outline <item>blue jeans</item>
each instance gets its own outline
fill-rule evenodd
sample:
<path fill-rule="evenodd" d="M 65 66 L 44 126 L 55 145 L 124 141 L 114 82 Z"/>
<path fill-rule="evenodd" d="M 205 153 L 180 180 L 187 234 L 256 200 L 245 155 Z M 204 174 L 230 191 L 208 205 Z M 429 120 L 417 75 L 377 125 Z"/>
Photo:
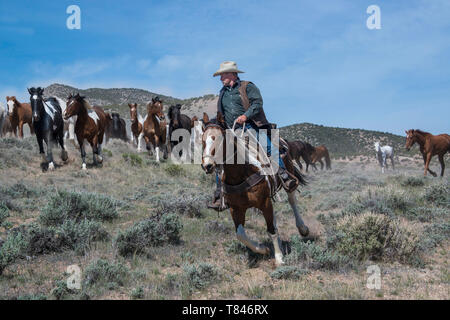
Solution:
<path fill-rule="evenodd" d="M 272 146 L 271 140 L 267 134 L 262 132 L 261 133 L 261 138 L 265 138 L 263 137 L 266 136 L 267 146 L 267 154 L 269 157 L 271 156 Z M 278 163 L 280 168 L 286 169 L 283 161 L 280 156 L 278 148 L 276 148 L 272 151 L 274 151 L 274 157 L 278 157 Z M 257 127 L 253 127 L 250 123 L 246 123 L 245 126 L 244 131 L 250 129 L 254 129 L 256 132 L 257 138 L 259 142 L 260 137 L 260 133 L 258 128 Z M 220 187 L 218 174 L 216 174 L 216 183 L 217 187 Z"/>

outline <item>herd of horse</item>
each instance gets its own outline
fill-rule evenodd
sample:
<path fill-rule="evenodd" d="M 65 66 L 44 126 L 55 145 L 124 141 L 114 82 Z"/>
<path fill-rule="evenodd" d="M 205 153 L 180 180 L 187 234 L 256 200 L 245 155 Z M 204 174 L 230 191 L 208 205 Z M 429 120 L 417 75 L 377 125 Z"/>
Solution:
<path fill-rule="evenodd" d="M 277 265 L 284 264 L 272 201 L 282 182 L 278 175 L 262 175 L 256 166 L 248 163 L 240 164 L 236 161 L 229 162 L 225 161 L 218 162 L 214 141 L 227 139 L 225 132 L 227 128 L 222 114 L 218 113 L 215 119 L 210 120 L 205 112 L 201 118 L 195 116 L 191 118 L 181 112 L 181 105 L 169 106 L 167 122 L 163 109 L 163 101 L 156 97 L 146 104 L 146 117 L 140 116 L 137 103 L 129 103 L 131 137 L 127 138 L 126 123 L 118 113 L 108 112 L 98 106 L 91 106 L 85 97 L 75 94 L 70 94 L 65 101 L 56 97 L 44 97 L 44 88 L 29 88 L 30 103 L 21 103 L 14 97 L 7 97 L 6 109 L 0 108 L 0 135 L 11 133 L 16 136 L 19 128 L 19 137 L 23 138 L 23 125 L 29 125 L 31 134 L 35 134 L 43 160 L 49 170 L 55 169 L 52 151 L 55 143 L 61 148 L 61 160 L 66 162 L 68 158 L 64 140 L 69 139 L 79 148 L 82 160 L 82 170 L 86 170 L 86 143 L 90 144 L 93 152 L 93 164 L 103 163 L 102 146 L 109 138 L 118 138 L 130 142 L 141 152 L 144 144 L 150 155 L 155 154 L 156 161 L 160 160 L 159 155 L 161 151 L 165 160 L 180 141 L 171 141 L 172 133 L 179 128 L 189 131 L 195 154 L 200 154 L 203 170 L 208 174 L 219 171 L 223 186 L 223 199 L 229 205 L 238 240 L 255 252 L 265 254 L 270 252 L 269 248 L 250 239 L 245 232 L 245 214 L 248 208 L 258 208 L 265 218 L 268 233 L 273 242 L 275 261 Z M 280 145 L 283 149 L 282 159 L 288 172 L 297 182 L 294 190 L 286 191 L 299 233 L 306 238 L 310 232 L 300 216 L 295 195 L 295 189 L 307 183 L 300 158 L 305 162 L 307 172 L 310 165 L 317 171 L 316 162 L 320 163 L 323 171 L 325 162 L 326 169 L 331 169 L 330 154 L 324 145 L 315 147 L 307 142 L 280 140 Z M 445 175 L 444 155 L 450 151 L 450 136 L 446 134 L 435 135 L 419 130 L 406 130 L 406 149 L 409 150 L 414 143 L 418 144 L 424 160 L 426 176 L 427 171 L 436 176 L 429 166 L 432 156 L 437 155 L 441 165 L 441 176 Z M 389 146 L 381 146 L 377 141 L 374 146 L 383 173 L 387 165 L 387 158 L 391 160 L 394 169 L 394 155 L 393 148 Z M 237 158 L 236 150 L 232 156 Z M 235 147 L 237 142 L 233 139 Z"/>

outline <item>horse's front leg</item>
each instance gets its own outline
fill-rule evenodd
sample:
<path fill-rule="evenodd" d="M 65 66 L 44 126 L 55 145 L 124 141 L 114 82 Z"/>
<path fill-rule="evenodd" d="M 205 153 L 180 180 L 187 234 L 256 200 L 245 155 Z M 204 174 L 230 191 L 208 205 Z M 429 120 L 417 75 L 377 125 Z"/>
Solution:
<path fill-rule="evenodd" d="M 392 169 L 395 170 L 394 160 L 394 156 L 391 156 L 391 159 Z"/>
<path fill-rule="evenodd" d="M 81 156 L 82 158 L 82 170 L 87 170 L 86 165 L 86 153 L 85 148 L 84 139 L 82 139 L 78 138 L 78 142 L 80 149 Z"/>
<path fill-rule="evenodd" d="M 142 151 L 142 140 L 144 136 L 143 132 L 142 134 L 141 132 L 137 137 L 137 151 L 140 152 Z"/>
<path fill-rule="evenodd" d="M 64 162 L 68 160 L 68 154 L 65 147 L 64 142 L 64 137 L 65 135 L 64 130 L 61 130 L 58 134 L 58 141 L 60 145 L 62 150 L 61 151 L 61 156 L 60 156 L 62 161 L 64 161 Z"/>
<path fill-rule="evenodd" d="M 52 150 L 53 148 L 53 141 L 51 137 L 51 131 L 49 130 L 45 133 L 44 138 L 44 140 L 47 146 L 46 163 L 48 163 L 48 169 L 52 171 L 53 171 L 55 167 L 54 166 Z"/>
<path fill-rule="evenodd" d="M 425 177 L 428 170 L 435 178 L 438 175 L 433 171 L 430 169 L 429 170 L 429 166 L 432 156 L 431 152 L 429 152 L 429 154 L 428 152 L 426 156 L 425 167 L 424 175 Z"/>
<path fill-rule="evenodd" d="M 309 229 L 305 224 L 303 220 L 300 215 L 297 205 L 297 200 L 295 195 L 295 191 L 288 193 L 288 200 L 291 207 L 292 208 L 296 223 L 297 228 L 300 234 L 304 237 L 308 236 L 309 234 Z"/>
<path fill-rule="evenodd" d="M 283 259 L 283 255 L 280 246 L 280 240 L 276 226 L 276 217 L 273 211 L 273 207 L 270 198 L 267 198 L 264 206 L 260 209 L 263 213 L 266 223 L 267 227 L 267 231 L 269 235 L 272 240 L 274 247 L 274 252 L 276 264 L 278 266 L 284 264 Z"/>
<path fill-rule="evenodd" d="M 231 215 L 236 229 L 236 236 L 238 240 L 249 248 L 254 252 L 262 254 L 267 254 L 271 251 L 269 249 L 263 245 L 261 245 L 247 237 L 244 226 L 245 224 L 245 209 L 230 208 Z"/>
<path fill-rule="evenodd" d="M 154 139 L 155 143 L 154 141 L 155 149 L 156 161 L 159 162 L 160 162 L 159 153 L 159 148 L 160 150 L 159 146 L 160 144 L 159 137 L 155 136 Z"/>
<path fill-rule="evenodd" d="M 23 138 L 24 134 L 23 133 L 23 128 L 24 122 L 20 121 L 19 124 L 19 137 L 22 138 Z"/>

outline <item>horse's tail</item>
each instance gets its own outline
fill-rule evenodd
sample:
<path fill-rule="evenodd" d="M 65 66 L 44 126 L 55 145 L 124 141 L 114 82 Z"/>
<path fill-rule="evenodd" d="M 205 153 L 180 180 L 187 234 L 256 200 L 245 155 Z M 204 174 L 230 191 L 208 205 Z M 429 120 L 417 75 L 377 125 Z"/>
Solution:
<path fill-rule="evenodd" d="M 293 165 L 294 173 L 295 177 L 298 179 L 299 183 L 299 185 L 303 185 L 304 186 L 308 184 L 308 183 L 305 177 L 296 166 Z"/>

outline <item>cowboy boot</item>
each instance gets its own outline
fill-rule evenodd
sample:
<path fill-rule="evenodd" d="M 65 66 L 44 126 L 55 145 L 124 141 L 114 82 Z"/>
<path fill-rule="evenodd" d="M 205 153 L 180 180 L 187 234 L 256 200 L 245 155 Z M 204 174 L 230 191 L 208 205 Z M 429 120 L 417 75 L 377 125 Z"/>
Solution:
<path fill-rule="evenodd" d="M 223 206 L 222 204 L 223 196 L 222 197 L 221 187 L 221 183 L 220 180 L 214 193 L 214 196 L 212 202 L 208 203 L 207 206 L 209 208 L 215 210 L 219 212 L 223 211 L 229 208 L 229 207 L 225 202 Z"/>
<path fill-rule="evenodd" d="M 287 171 L 287 170 L 281 167 L 279 167 L 278 175 L 282 181 L 282 185 L 284 189 L 288 192 L 292 192 L 297 187 L 298 183 L 297 179 L 293 178 Z"/>

